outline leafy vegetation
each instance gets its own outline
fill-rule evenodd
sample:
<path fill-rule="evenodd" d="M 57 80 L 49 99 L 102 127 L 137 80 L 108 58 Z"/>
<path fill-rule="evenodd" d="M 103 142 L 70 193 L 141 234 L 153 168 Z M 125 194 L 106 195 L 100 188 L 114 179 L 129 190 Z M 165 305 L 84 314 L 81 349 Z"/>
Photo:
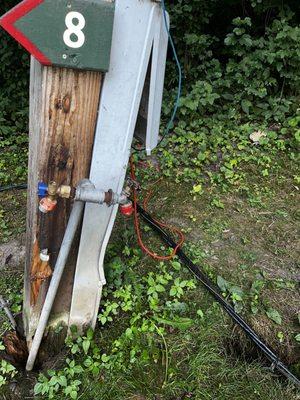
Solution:
<path fill-rule="evenodd" d="M 231 340 L 225 329 L 222 333 L 218 330 L 218 323 L 228 324 L 228 320 L 217 303 L 211 302 L 206 294 L 200 291 L 194 280 L 190 278 L 177 260 L 156 265 L 145 259 L 140 250 L 124 245 L 132 234 L 131 227 L 123 233 L 123 246 L 118 232 L 118 243 L 111 244 L 106 264 L 108 284 L 103 294 L 102 307 L 98 318 L 100 327 L 94 332 L 89 329 L 85 336 L 79 336 L 74 328 L 72 334 L 65 342 L 69 350 L 65 363 L 60 369 L 50 370 L 40 374 L 34 390 L 36 394 L 56 399 L 65 397 L 75 399 L 79 398 L 88 399 L 92 394 L 98 398 L 135 398 L 144 399 L 155 395 L 159 398 L 172 399 L 179 395 L 183 398 L 209 398 L 213 392 L 216 398 L 224 398 L 224 393 L 230 393 L 234 384 L 236 399 L 244 398 L 245 390 L 250 398 L 257 398 L 258 393 L 265 399 L 272 399 L 281 396 L 281 390 L 272 380 L 272 391 L 268 393 L 270 383 L 268 375 L 264 375 L 263 381 L 258 384 L 258 364 L 246 364 L 241 360 L 234 363 L 229 356 L 221 352 L 219 346 L 223 348 L 225 341 Z M 203 266 L 203 250 L 192 246 L 188 250 L 195 261 Z M 251 383 L 238 385 L 235 380 L 244 378 L 240 370 L 247 368 L 247 375 L 251 377 Z M 210 275 L 226 291 L 229 283 L 219 276 Z M 241 301 L 238 297 L 242 289 L 230 287 L 233 301 Z M 275 309 L 268 309 L 272 318 L 278 316 Z M 279 331 L 278 341 L 284 341 L 284 334 Z M 287 390 L 284 395 L 293 398 L 294 394 Z M 245 304 L 252 300 L 244 298 Z M 187 368 L 189 379 L 185 378 Z M 115 379 L 118 385 L 111 384 Z"/>
<path fill-rule="evenodd" d="M 1 360 L 0 367 L 0 388 L 8 382 L 6 381 L 14 377 L 17 373 L 17 371 L 15 367 L 6 361 L 5 360 Z M 5 348 L 1 341 L 0 344 L 0 350 L 4 350 Z"/>
<path fill-rule="evenodd" d="M 28 100 L 29 72 L 29 56 L 15 41 L 1 29 L 0 32 L 0 88 L 0 152 L 1 156 L 0 161 L 0 185 L 17 181 L 22 182 L 26 180 L 27 170 L 27 154 L 28 132 Z M 18 0 L 3 0 L 0 5 L 0 14 L 3 14 L 19 2 Z"/>
<path fill-rule="evenodd" d="M 286 5 L 276 8 L 273 2 L 265 6 L 257 2 L 242 2 L 245 6 L 242 17 L 235 14 L 238 6 L 237 2 L 192 1 L 187 5 L 180 1 L 171 7 L 172 19 L 174 26 L 173 32 L 184 68 L 185 77 L 178 122 L 174 129 L 174 134 L 169 137 L 158 151 L 162 165 L 161 172 L 168 176 L 174 176 L 177 181 L 190 181 L 197 187 L 208 180 L 225 188 L 229 186 L 243 187 L 243 168 L 246 163 L 256 163 L 260 169 L 262 176 L 266 176 L 276 163 L 277 155 L 287 152 L 292 159 L 296 159 L 299 146 L 299 51 L 298 45 L 300 32 L 294 13 Z M 174 99 L 169 95 L 164 108 L 165 114 L 169 113 Z M 169 90 L 173 87 L 176 78 L 174 66 L 169 78 Z M 226 5 L 234 6 L 232 10 L 222 11 L 222 23 L 217 12 Z M 256 141 L 250 138 L 258 133 L 262 134 Z M 264 26 L 259 25 L 264 18 Z M 217 30 L 216 23 L 221 23 Z"/>

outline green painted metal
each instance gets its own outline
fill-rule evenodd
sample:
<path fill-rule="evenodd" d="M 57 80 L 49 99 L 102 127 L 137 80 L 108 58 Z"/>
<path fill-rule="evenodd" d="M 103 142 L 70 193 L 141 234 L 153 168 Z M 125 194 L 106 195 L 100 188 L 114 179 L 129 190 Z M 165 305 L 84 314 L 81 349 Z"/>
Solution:
<path fill-rule="evenodd" d="M 20 31 L 50 60 L 52 65 L 56 66 L 79 69 L 88 70 L 108 71 L 110 58 L 115 5 L 114 1 L 102 0 L 44 0 L 41 4 L 16 22 L 15 27 Z"/>

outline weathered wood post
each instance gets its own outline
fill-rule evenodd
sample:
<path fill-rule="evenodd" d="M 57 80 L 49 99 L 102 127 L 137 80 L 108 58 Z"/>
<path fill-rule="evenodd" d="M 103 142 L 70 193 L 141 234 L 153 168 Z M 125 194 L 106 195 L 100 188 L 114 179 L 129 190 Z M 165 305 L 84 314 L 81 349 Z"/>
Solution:
<path fill-rule="evenodd" d="M 56 187 L 53 183 L 75 187 L 83 178 L 90 178 L 95 187 L 106 192 L 110 189 L 117 194 L 122 193 L 134 133 L 138 130 L 139 136 L 143 135 L 147 154 L 157 145 L 164 80 L 168 37 L 168 15 L 162 9 L 159 0 L 25 0 L 0 19 L 0 25 L 19 41 L 32 55 L 30 85 L 30 136 L 27 229 L 27 254 L 25 272 L 23 317 L 27 342 L 30 349 L 40 318 L 41 310 L 45 308 L 45 300 L 51 280 L 72 205 L 71 199 L 57 198 L 57 204 L 51 203 L 54 211 L 44 214 L 45 204 L 39 206 L 37 193 L 40 180 L 47 185 L 48 194 Z M 102 289 L 105 282 L 103 263 L 106 248 L 114 223 L 118 207 L 87 203 L 81 228 L 64 272 L 48 324 L 48 333 L 60 324 L 65 327 L 58 335 L 59 340 L 64 338 L 67 328 L 74 324 L 81 330 L 88 326 L 95 327 Z M 142 95 L 144 96 L 142 133 L 137 122 Z M 148 70 L 149 83 L 144 90 Z M 35 358 L 30 361 L 30 369 Z"/>
<path fill-rule="evenodd" d="M 100 72 L 85 72 L 62 68 L 42 66 L 39 62 L 32 58 L 31 65 L 30 106 L 30 131 L 27 230 L 27 253 L 25 270 L 24 303 L 24 318 L 27 340 L 33 336 L 44 300 L 49 280 L 56 261 L 70 212 L 70 201 L 59 199 L 55 212 L 44 214 L 40 213 L 38 206 L 37 187 L 39 181 L 48 182 L 54 181 L 63 184 L 74 186 L 84 177 L 89 175 L 95 128 L 102 78 Z M 73 283 L 77 254 L 78 241 L 73 246 L 73 251 L 66 268 L 53 310 L 52 317 L 67 326 L 72 295 Z M 41 251 L 47 249 L 49 256 L 49 261 L 41 259 Z"/>
<path fill-rule="evenodd" d="M 75 186 L 84 177 L 89 176 L 102 80 L 102 71 L 108 71 L 114 12 L 114 3 L 106 0 L 93 1 L 89 0 L 64 1 L 56 0 L 25 0 L 4 16 L 1 20 L 1 25 L 31 53 L 30 90 L 29 155 L 26 262 L 24 284 L 24 305 L 23 312 L 26 337 L 29 343 L 34 334 L 47 289 L 61 244 L 70 211 L 71 203 L 60 198 L 54 213 L 44 214 L 39 211 L 37 189 L 39 181 L 48 182 L 54 181 L 60 184 Z M 53 310 L 52 317 L 67 326 L 72 294 L 78 244 L 77 240 L 65 271 Z"/>

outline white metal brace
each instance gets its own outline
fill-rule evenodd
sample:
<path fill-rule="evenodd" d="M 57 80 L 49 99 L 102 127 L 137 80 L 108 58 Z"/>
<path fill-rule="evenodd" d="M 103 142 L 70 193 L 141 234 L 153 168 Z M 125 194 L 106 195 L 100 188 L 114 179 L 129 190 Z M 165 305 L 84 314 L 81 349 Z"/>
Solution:
<path fill-rule="evenodd" d="M 150 0 L 116 0 L 116 6 L 110 70 L 105 77 L 101 95 L 90 176 L 96 187 L 106 190 L 111 189 L 119 194 L 123 187 L 142 94 L 150 58 L 152 53 L 150 87 L 148 106 L 148 121 L 146 141 L 146 149 L 148 154 L 156 147 L 158 139 L 168 40 L 168 36 L 164 21 L 161 5 Z M 106 282 L 103 267 L 104 257 L 119 206 L 109 208 L 93 204 L 87 204 L 85 210 L 74 283 L 73 294 L 69 322 L 69 326 L 75 325 L 80 329 L 85 326 L 95 327 L 103 286 Z"/>

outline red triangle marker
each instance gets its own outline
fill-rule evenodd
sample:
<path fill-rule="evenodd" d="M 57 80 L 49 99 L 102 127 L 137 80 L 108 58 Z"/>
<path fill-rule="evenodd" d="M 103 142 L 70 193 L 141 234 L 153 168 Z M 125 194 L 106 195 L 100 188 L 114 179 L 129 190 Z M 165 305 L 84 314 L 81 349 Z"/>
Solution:
<path fill-rule="evenodd" d="M 13 37 L 32 55 L 43 65 L 51 65 L 52 63 L 25 35 L 14 26 L 15 22 L 23 17 L 44 2 L 44 0 L 24 0 L 4 15 L 0 20 L 0 25 L 4 29 Z"/>

